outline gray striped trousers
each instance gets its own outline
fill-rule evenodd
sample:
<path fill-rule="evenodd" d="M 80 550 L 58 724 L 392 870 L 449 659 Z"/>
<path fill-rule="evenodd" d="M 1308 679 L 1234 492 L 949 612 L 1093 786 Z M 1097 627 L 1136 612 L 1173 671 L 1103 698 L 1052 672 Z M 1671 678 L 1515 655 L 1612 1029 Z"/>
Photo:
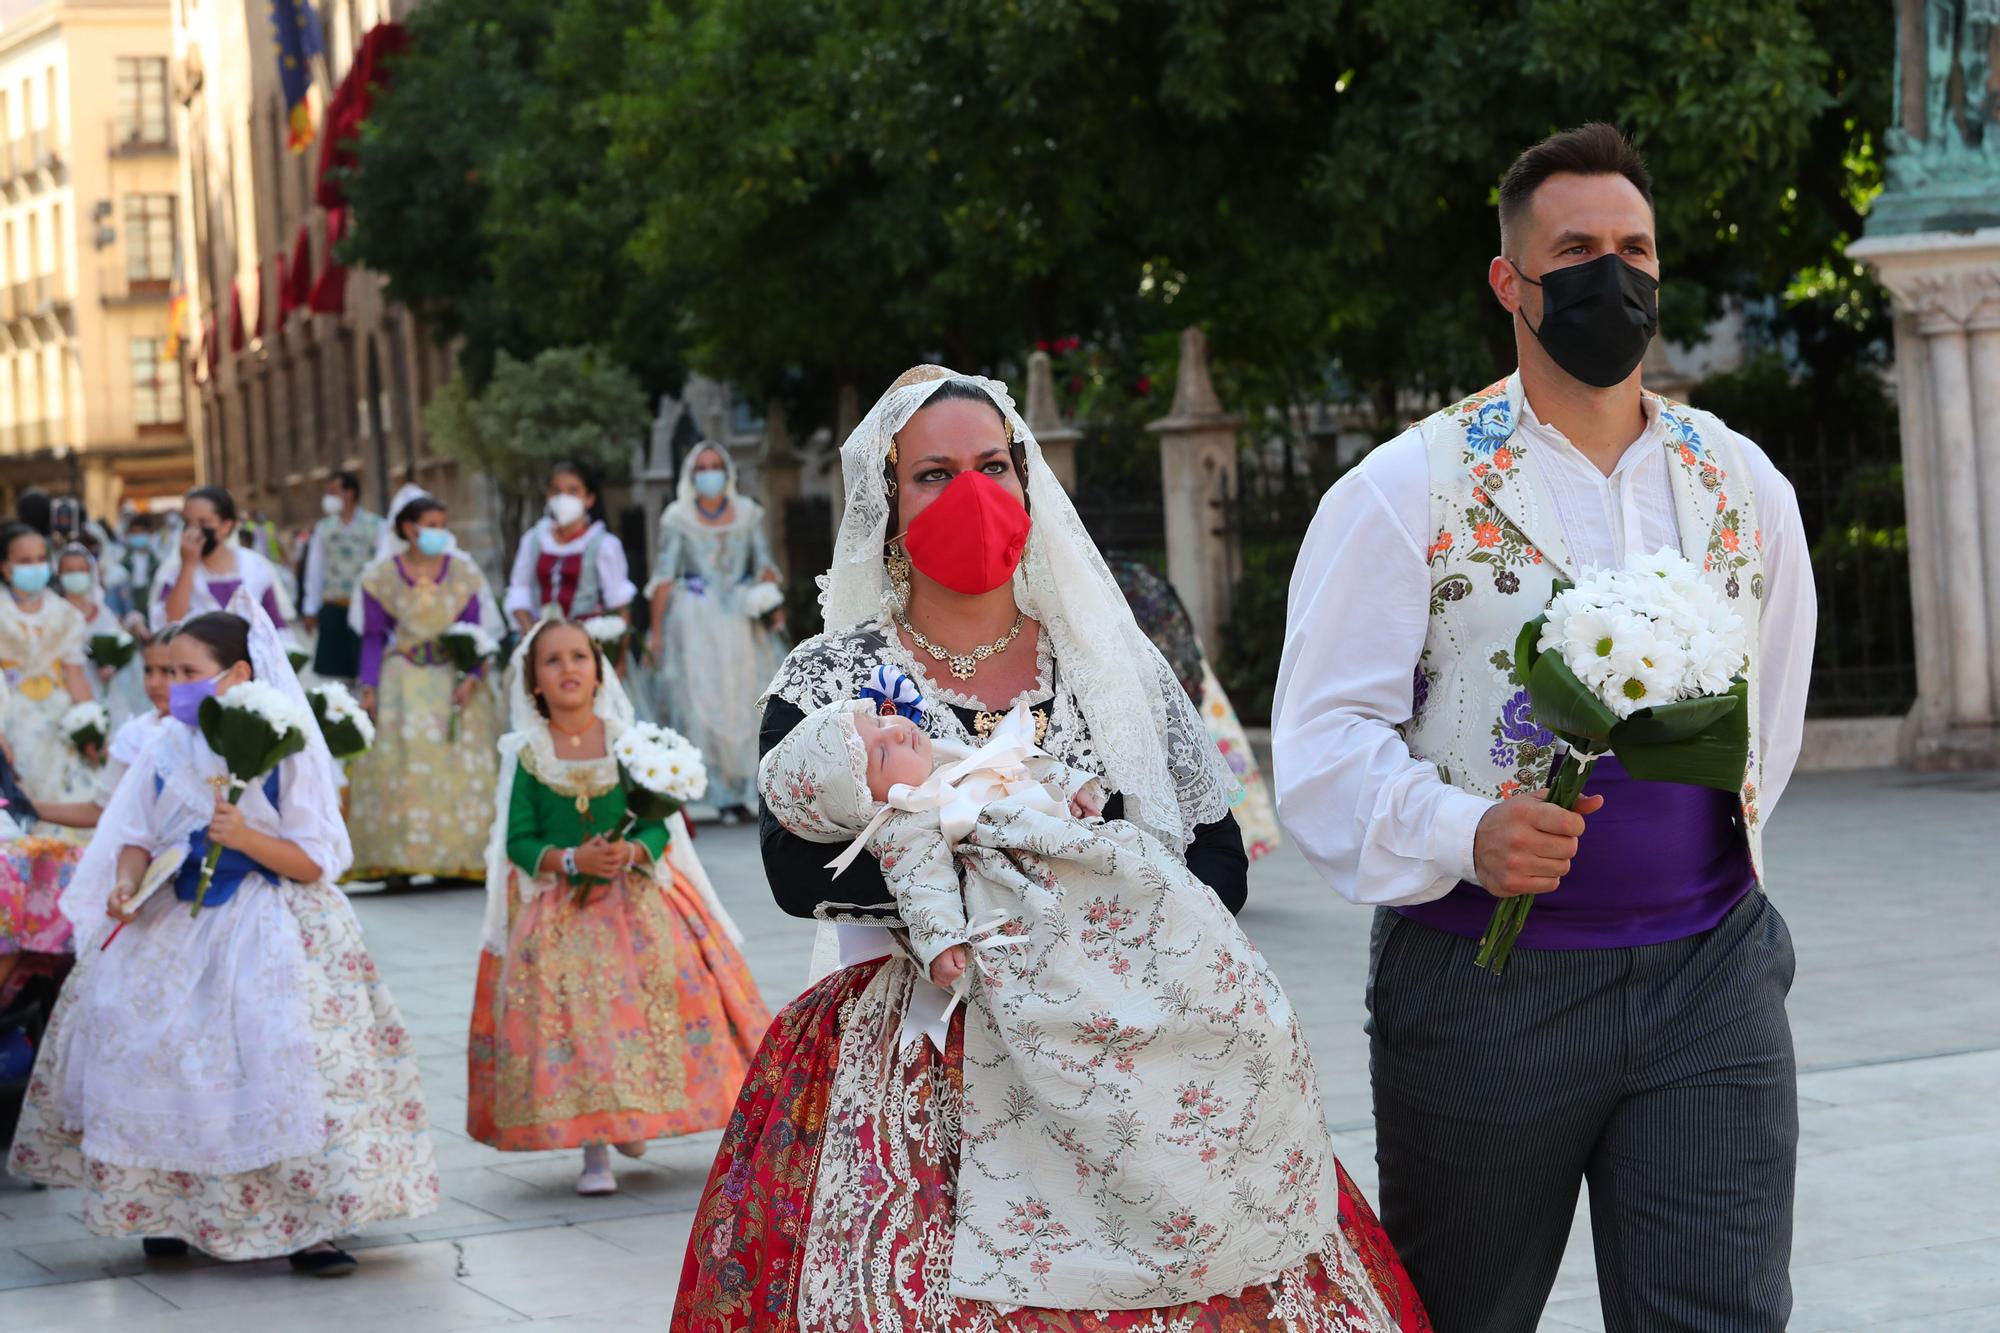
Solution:
<path fill-rule="evenodd" d="M 1713 930 L 1682 940 L 1642 947 L 1574 951 L 1518 950 L 1498 979 L 1472 964 L 1478 944 L 1381 911 L 1375 922 L 1368 1001 L 1381 1217 L 1440 1333 L 1531 1333 L 1547 1301 L 1586 1181 L 1603 1318 L 1610 1333 L 1783 1330 L 1792 1307 L 1789 1269 L 1798 1129 L 1795 1061 L 1785 1005 L 1795 966 L 1789 930 L 1763 893 L 1753 891 Z"/>

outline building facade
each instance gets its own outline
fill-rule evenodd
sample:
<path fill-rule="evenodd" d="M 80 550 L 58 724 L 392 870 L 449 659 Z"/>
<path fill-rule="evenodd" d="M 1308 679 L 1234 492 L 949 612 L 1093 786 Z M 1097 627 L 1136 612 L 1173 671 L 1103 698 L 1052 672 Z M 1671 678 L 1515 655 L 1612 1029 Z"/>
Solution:
<path fill-rule="evenodd" d="M 178 174 L 169 85 L 171 41 L 169 0 L 11 0 L 0 4 L 0 502 L 33 485 L 80 497 L 94 514 L 179 494 L 195 477 L 181 376 L 174 363 L 169 326 L 177 240 Z"/>
<path fill-rule="evenodd" d="M 415 481 L 449 504 L 460 543 L 493 568 L 493 504 L 485 484 L 427 450 L 421 409 L 450 372 L 450 357 L 423 332 L 408 311 L 383 299 L 383 280 L 362 270 L 343 270 L 333 258 L 342 212 L 321 202 L 321 142 L 294 153 L 280 81 L 268 0 L 176 0 L 172 34 L 177 99 L 184 143 L 181 158 L 193 334 L 183 360 L 189 383 L 190 420 L 205 481 L 229 488 L 243 508 L 291 527 L 316 518 L 324 481 L 337 470 L 355 470 L 364 478 L 364 504 L 379 511 L 402 482 Z M 313 69 L 312 121 L 323 136 L 328 101 L 354 72 L 369 35 L 413 7 L 407 0 L 327 0 L 319 6 L 328 53 Z"/>

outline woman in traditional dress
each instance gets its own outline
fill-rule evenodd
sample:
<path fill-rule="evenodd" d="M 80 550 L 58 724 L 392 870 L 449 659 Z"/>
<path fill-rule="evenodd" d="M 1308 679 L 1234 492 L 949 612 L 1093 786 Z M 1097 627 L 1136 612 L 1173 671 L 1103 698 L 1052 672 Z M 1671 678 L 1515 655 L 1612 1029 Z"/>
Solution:
<path fill-rule="evenodd" d="M 110 637 L 130 632 L 107 602 L 96 556 L 83 543 L 72 543 L 62 549 L 57 563 L 57 577 L 65 600 L 85 619 L 86 644 L 98 636 Z M 149 711 L 144 684 L 144 668 L 136 651 L 131 660 L 118 670 L 92 665 L 88 670 L 98 701 L 106 705 L 114 729 Z"/>
<path fill-rule="evenodd" d="M 658 552 L 648 590 L 651 606 L 649 644 L 656 667 L 649 675 L 657 713 L 703 752 L 710 780 L 706 802 L 719 807 L 726 823 L 749 817 L 757 803 L 757 696 L 783 658 L 783 648 L 766 617 L 782 616 L 782 609 L 752 616 L 745 597 L 761 583 L 777 587 L 781 576 L 772 558 L 761 506 L 737 493 L 734 462 L 721 446 L 705 443 L 694 448 L 683 462 L 676 499 L 661 516 Z"/>
<path fill-rule="evenodd" d="M 520 539 L 503 606 L 524 631 L 546 614 L 558 614 L 578 622 L 602 615 L 626 615 L 638 592 L 629 575 L 629 563 L 622 542 L 608 527 L 594 472 L 581 462 L 557 463 L 548 474 L 546 514 Z"/>
<path fill-rule="evenodd" d="M 376 720 L 376 743 L 350 764 L 349 814 L 355 851 L 353 878 L 425 875 L 476 880 L 482 878 L 497 764 L 498 717 L 495 696 L 485 671 L 461 676 L 438 641 L 453 624 L 480 625 L 485 578 L 475 563 L 453 547 L 444 504 L 421 495 L 405 504 L 392 518 L 403 551 L 372 562 L 360 576 L 352 614 L 360 634 L 360 701 Z"/>
<path fill-rule="evenodd" d="M 722 1127 L 769 1017 L 737 945 L 739 937 L 692 854 L 681 817 L 627 826 L 625 792 L 611 747 L 632 721 L 630 704 L 597 645 L 573 623 L 547 620 L 529 631 L 509 671 L 511 733 L 502 742 L 502 774 L 488 854 L 488 909 L 470 1031 L 468 1134 L 506 1152 L 582 1147 L 579 1194 L 615 1192 L 607 1145 L 636 1158 L 649 1140 Z"/>
<path fill-rule="evenodd" d="M 263 556 L 238 542 L 238 510 L 232 495 L 222 487 L 209 485 L 189 490 L 182 504 L 183 526 L 176 551 L 160 567 L 149 602 L 149 623 L 156 632 L 191 616 L 226 608 L 238 589 L 245 589 L 281 631 L 288 627 L 292 617 L 274 566 Z"/>
<path fill-rule="evenodd" d="M 438 1206 L 439 1184 L 415 1054 L 394 1002 L 378 978 L 347 900 L 332 884 L 350 861 L 333 760 L 310 723 L 305 751 L 284 760 L 232 806 L 216 788 L 228 771 L 195 727 L 200 704 L 257 680 L 301 714 L 310 709 L 269 617 L 240 589 L 229 613 L 206 613 L 181 624 L 172 639 L 172 716 L 120 786 L 63 900 L 81 958 L 46 1031 L 9 1162 L 16 1175 L 82 1192 L 82 1218 L 96 1235 L 145 1237 L 148 1255 L 184 1253 L 190 1245 L 227 1261 L 291 1255 L 294 1269 L 319 1276 L 351 1271 L 355 1261 L 333 1241 L 373 1222 L 424 1215 Z M 138 905 L 116 936 L 151 862 L 183 856 L 158 868 L 172 886 Z M 190 911 L 209 844 L 224 848 L 198 912 Z"/>
<path fill-rule="evenodd" d="M 1167 1307 L 1091 1311 L 991 1304 L 956 1292 L 952 1280 L 954 1246 L 968 1242 L 953 1213 L 961 1157 L 982 1151 L 961 1137 L 964 1023 L 882 922 L 896 911 L 877 862 L 863 854 L 832 882 L 827 847 L 784 831 L 767 813 L 762 842 L 773 893 L 788 912 L 839 921 L 834 971 L 779 1014 L 753 1065 L 694 1221 L 673 1327 L 703 1332 L 770 1327 L 1020 1331 L 1427 1328 L 1419 1303 L 1366 1201 L 1341 1171 L 1338 1214 L 1315 1253 L 1258 1283 Z M 842 448 L 846 508 L 822 603 L 829 632 L 794 649 L 772 687 L 762 726 L 767 751 L 814 710 L 858 695 L 910 715 L 934 738 L 973 746 L 1018 705 L 1031 709 L 1041 747 L 1066 765 L 1102 776 L 1106 817 L 1130 819 L 1152 833 L 1232 910 L 1243 904 L 1248 863 L 1228 803 L 1234 784 L 1181 685 L 1141 631 L 1003 385 L 928 366 L 912 370 L 892 386 Z M 1109 1245 L 1065 1199 L 1023 1205 L 1012 1263 L 1033 1264 L 1033 1246 Z M 1190 1236 L 1229 1217 L 1190 1219 Z M 988 1177 L 1009 1163 L 979 1159 Z"/>
<path fill-rule="evenodd" d="M 96 775 L 78 756 L 62 730 L 62 717 L 73 705 L 94 700 L 86 665 L 87 635 L 83 616 L 49 587 L 52 577 L 48 539 L 23 523 L 0 524 L 0 577 L 6 583 L 6 595 L 0 597 L 0 667 L 8 687 L 0 701 L 0 730 L 11 749 L 21 785 L 36 804 L 88 802 L 96 795 Z"/>

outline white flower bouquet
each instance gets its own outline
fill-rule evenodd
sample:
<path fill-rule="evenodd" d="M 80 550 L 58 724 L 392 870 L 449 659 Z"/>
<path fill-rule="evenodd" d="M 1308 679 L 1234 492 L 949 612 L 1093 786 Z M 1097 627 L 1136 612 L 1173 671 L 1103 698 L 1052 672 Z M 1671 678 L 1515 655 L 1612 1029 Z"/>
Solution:
<path fill-rule="evenodd" d="M 600 648 L 607 657 L 616 658 L 630 631 L 630 624 L 622 617 L 608 614 L 589 617 L 581 622 L 581 628 Z"/>
<path fill-rule="evenodd" d="M 500 650 L 499 642 L 482 625 L 466 622 L 455 622 L 444 630 L 438 640 L 440 651 L 449 658 L 461 680 L 478 671 L 487 663 L 497 658 Z M 448 741 L 456 743 L 459 732 L 459 709 L 453 708 L 448 728 Z"/>
<path fill-rule="evenodd" d="M 286 656 L 294 672 L 303 672 L 312 660 L 312 652 L 307 649 L 294 631 L 288 628 L 281 632 L 281 639 Z"/>
<path fill-rule="evenodd" d="M 119 627 L 110 633 L 93 634 L 89 639 L 88 655 L 97 666 L 116 672 L 129 664 L 138 650 L 137 639 Z"/>
<path fill-rule="evenodd" d="M 86 702 L 74 705 L 65 712 L 60 723 L 61 729 L 74 748 L 94 768 L 104 763 L 105 749 L 111 730 L 109 712 L 102 703 Z"/>
<path fill-rule="evenodd" d="M 238 685 L 223 695 L 202 700 L 197 721 L 206 743 L 223 760 L 229 774 L 225 798 L 234 805 L 253 782 L 259 781 L 283 760 L 304 750 L 313 721 L 311 715 L 298 709 L 281 691 L 263 681 L 251 680 Z M 223 848 L 211 841 L 205 856 L 191 915 L 198 915 Z"/>
<path fill-rule="evenodd" d="M 325 682 L 310 689 L 307 694 L 309 704 L 330 752 L 337 761 L 346 762 L 367 750 L 375 740 L 375 729 L 373 721 L 348 689 L 338 682 Z"/>
<path fill-rule="evenodd" d="M 686 803 L 700 798 L 706 791 L 706 769 L 700 750 L 678 732 L 657 724 L 633 723 L 618 738 L 612 747 L 625 791 L 626 814 L 618 836 L 628 839 L 641 822 L 663 821 L 679 811 Z M 590 890 L 587 885 L 578 888 L 575 900 L 580 906 Z"/>
<path fill-rule="evenodd" d="M 1641 781 L 1675 782 L 1735 791 L 1742 783 L 1748 761 L 1747 632 L 1742 619 L 1683 555 L 1666 548 L 1631 569 L 1594 571 L 1574 585 L 1559 583 L 1545 613 L 1523 627 L 1515 651 L 1534 719 L 1566 744 L 1548 785 L 1550 803 L 1573 809 L 1596 758 L 1615 750 L 1624 769 Z M 1500 974 L 1534 904 L 1530 894 L 1497 903 L 1475 962 Z"/>
<path fill-rule="evenodd" d="M 763 620 L 784 607 L 785 600 L 783 591 L 775 582 L 759 581 L 746 588 L 741 596 L 740 607 L 744 614 L 751 619 Z"/>

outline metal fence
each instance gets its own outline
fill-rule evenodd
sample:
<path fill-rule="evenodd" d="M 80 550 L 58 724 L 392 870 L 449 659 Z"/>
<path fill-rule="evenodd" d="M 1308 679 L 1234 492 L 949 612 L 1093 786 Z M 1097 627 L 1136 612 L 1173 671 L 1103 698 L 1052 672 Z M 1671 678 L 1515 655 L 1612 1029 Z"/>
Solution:
<path fill-rule="evenodd" d="M 1902 474 L 1898 439 L 1820 430 L 1787 439 L 1761 441 L 1797 492 L 1816 584 L 1819 617 L 1808 709 L 1814 717 L 1902 714 L 1916 697 L 1916 671 Z"/>

